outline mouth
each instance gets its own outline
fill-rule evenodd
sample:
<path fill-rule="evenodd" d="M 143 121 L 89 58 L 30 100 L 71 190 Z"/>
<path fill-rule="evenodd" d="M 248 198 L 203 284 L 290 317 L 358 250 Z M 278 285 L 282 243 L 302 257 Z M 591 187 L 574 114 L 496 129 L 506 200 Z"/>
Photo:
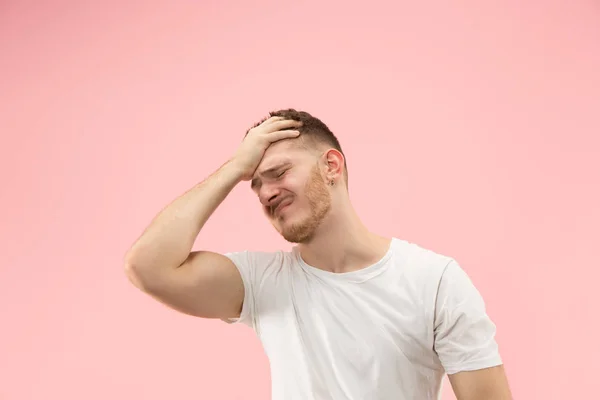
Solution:
<path fill-rule="evenodd" d="M 289 206 L 292 202 L 293 201 L 288 200 L 284 200 L 278 204 L 272 211 L 272 216 L 278 216 L 281 212 L 284 209 Z"/>

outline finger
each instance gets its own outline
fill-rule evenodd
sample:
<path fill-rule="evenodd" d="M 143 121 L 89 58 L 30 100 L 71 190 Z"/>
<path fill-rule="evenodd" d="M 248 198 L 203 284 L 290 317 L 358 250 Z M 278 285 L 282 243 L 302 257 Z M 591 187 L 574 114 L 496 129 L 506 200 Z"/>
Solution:
<path fill-rule="evenodd" d="M 273 132 L 267 136 L 269 142 L 272 143 L 280 140 L 299 137 L 300 133 L 298 130 L 281 130 L 279 131 Z"/>
<path fill-rule="evenodd" d="M 278 116 L 272 116 L 263 121 L 264 122 L 260 125 L 269 125 L 275 122 L 280 121 L 285 119 L 284 117 Z"/>
<path fill-rule="evenodd" d="M 298 128 L 302 126 L 302 122 L 300 121 L 293 120 L 289 119 L 284 120 L 276 121 L 269 125 L 269 130 L 273 132 L 273 131 L 277 131 L 284 130 L 292 128 L 293 129 Z"/>

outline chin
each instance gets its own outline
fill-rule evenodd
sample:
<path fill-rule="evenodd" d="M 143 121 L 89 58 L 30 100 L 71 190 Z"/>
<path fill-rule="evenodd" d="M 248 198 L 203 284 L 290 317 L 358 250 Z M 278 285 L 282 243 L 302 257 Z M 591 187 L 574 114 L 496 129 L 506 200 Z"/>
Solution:
<path fill-rule="evenodd" d="M 284 222 L 277 227 L 279 232 L 286 241 L 293 243 L 307 243 L 311 241 L 314 236 L 319 224 L 309 218 L 305 218 L 294 221 L 289 220 Z"/>
<path fill-rule="evenodd" d="M 307 232 L 304 232 L 294 231 L 289 230 L 287 231 L 280 232 L 283 238 L 287 241 L 291 243 L 301 244 L 302 243 L 307 243 L 311 240 L 312 236 L 312 235 Z"/>

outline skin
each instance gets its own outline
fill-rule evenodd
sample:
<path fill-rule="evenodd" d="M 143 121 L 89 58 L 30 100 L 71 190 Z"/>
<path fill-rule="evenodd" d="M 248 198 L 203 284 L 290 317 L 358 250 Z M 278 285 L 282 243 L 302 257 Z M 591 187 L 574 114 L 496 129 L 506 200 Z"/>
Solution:
<path fill-rule="evenodd" d="M 254 176 L 251 186 L 262 204 L 265 214 L 277 231 L 288 241 L 297 243 L 304 260 L 315 267 L 334 272 L 346 272 L 363 268 L 377 261 L 387 252 L 391 239 L 371 233 L 361 222 L 351 204 L 343 178 L 344 160 L 340 152 L 323 146 L 309 152 L 296 142 L 301 139 L 290 139 L 272 145 L 267 151 Z M 271 214 L 271 208 L 290 203 L 281 210 Z"/>
<path fill-rule="evenodd" d="M 473 371 L 467 371 L 449 375 L 448 377 L 455 395 L 458 400 L 476 400 L 480 399 L 499 400 L 512 400 L 513 398 L 511 393 L 504 366 L 499 366 Z"/>
<path fill-rule="evenodd" d="M 257 196 L 265 215 L 273 226 L 286 240 L 297 244 L 304 260 L 314 267 L 336 273 L 358 270 L 374 263 L 387 252 L 391 239 L 369 231 L 361 221 L 351 204 L 344 177 L 344 157 L 339 151 L 325 146 L 303 146 L 303 139 L 297 130 L 302 123 L 272 117 L 250 131 L 232 157 L 209 177 L 176 199 L 158 214 L 125 255 L 125 273 L 134 285 L 158 301 L 180 312 L 203 318 L 239 318 L 244 296 L 244 288 L 238 270 L 226 256 L 206 250 L 192 251 L 196 238 L 209 218 L 236 185 L 247 181 Z M 483 399 L 511 399 L 503 368 L 491 368 L 485 370 L 459 373 L 448 377 L 459 400 Z"/>

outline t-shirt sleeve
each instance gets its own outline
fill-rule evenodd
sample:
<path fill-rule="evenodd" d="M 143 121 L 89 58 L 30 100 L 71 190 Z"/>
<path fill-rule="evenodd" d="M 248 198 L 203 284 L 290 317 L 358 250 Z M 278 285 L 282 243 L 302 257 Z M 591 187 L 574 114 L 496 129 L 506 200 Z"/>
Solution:
<path fill-rule="evenodd" d="M 231 324 L 242 323 L 254 328 L 258 311 L 258 299 L 263 285 L 269 269 L 275 265 L 278 258 L 278 253 L 243 251 L 238 252 L 231 252 L 223 254 L 232 261 L 237 268 L 241 276 L 244 288 L 244 298 L 241 312 L 239 318 L 231 318 L 223 319 L 224 322 Z"/>
<path fill-rule="evenodd" d="M 453 374 L 458 372 L 476 370 L 501 365 L 502 361 L 498 350 L 498 346 L 495 339 L 496 327 L 487 314 L 483 298 L 467 274 L 453 259 L 446 267 L 442 275 L 437 295 L 434 331 L 434 344 L 435 350 L 447 374 Z"/>

